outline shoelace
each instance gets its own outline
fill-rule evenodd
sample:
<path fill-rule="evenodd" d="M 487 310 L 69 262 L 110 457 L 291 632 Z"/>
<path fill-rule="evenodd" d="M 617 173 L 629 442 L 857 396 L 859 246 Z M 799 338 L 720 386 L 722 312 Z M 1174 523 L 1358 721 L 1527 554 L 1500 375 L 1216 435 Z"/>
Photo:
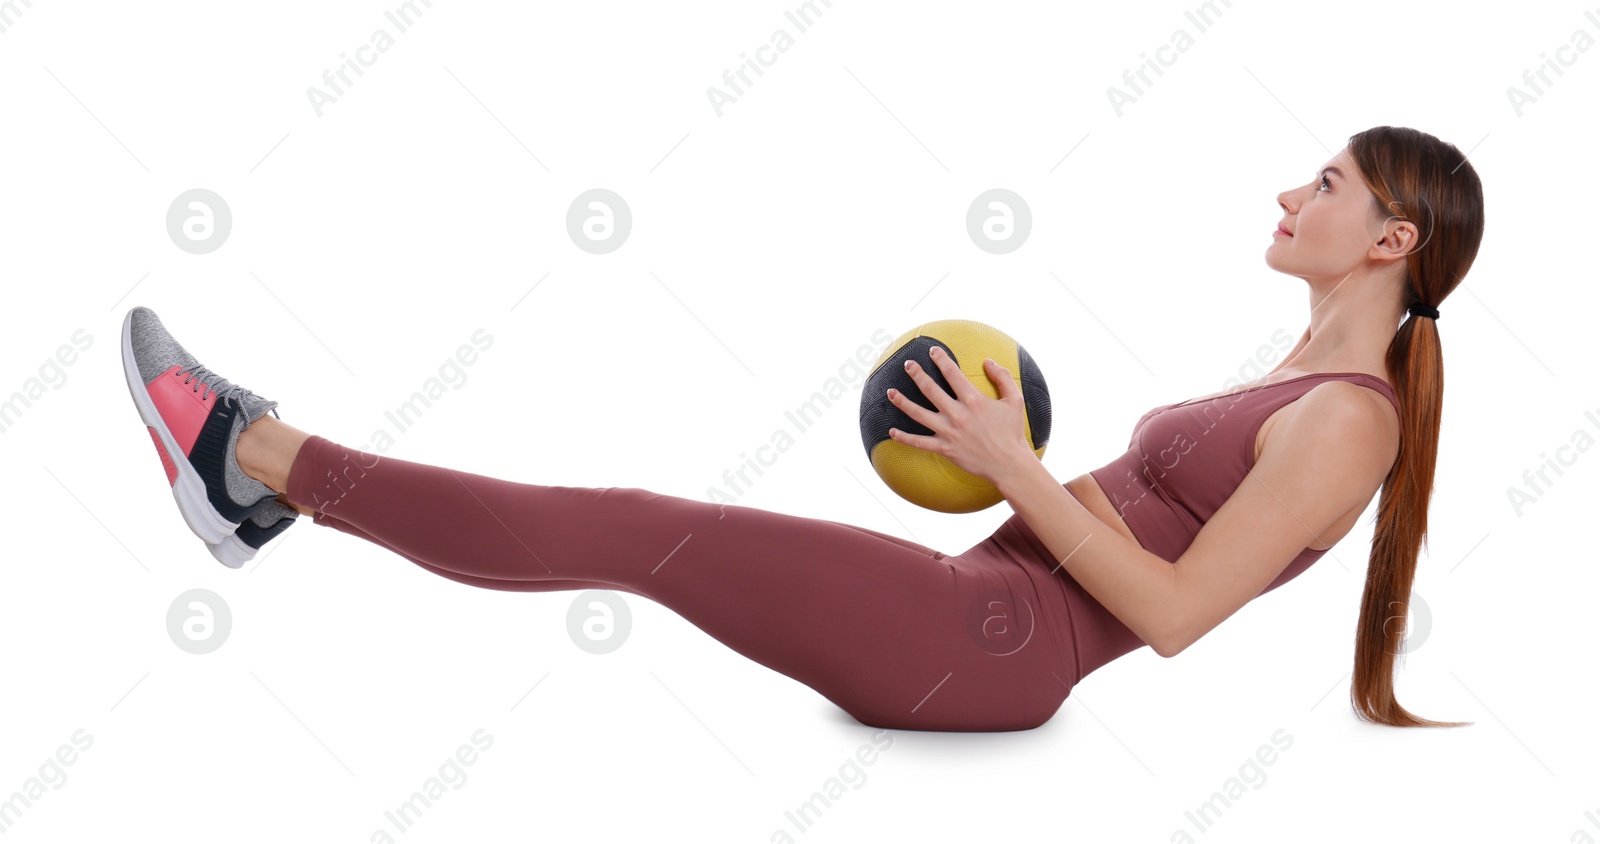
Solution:
<path fill-rule="evenodd" d="M 242 400 L 249 396 L 264 402 L 264 398 L 241 386 L 232 383 L 198 363 L 179 370 L 190 374 L 183 383 L 187 385 L 194 380 L 199 380 L 194 392 L 199 392 L 201 387 L 205 387 L 205 392 L 201 396 L 202 401 L 210 395 L 215 395 L 221 400 L 232 403 L 237 410 L 244 411 Z M 248 413 L 244 413 L 245 422 L 240 431 L 247 430 L 251 422 Z M 281 419 L 275 407 L 270 409 L 275 418 Z"/>

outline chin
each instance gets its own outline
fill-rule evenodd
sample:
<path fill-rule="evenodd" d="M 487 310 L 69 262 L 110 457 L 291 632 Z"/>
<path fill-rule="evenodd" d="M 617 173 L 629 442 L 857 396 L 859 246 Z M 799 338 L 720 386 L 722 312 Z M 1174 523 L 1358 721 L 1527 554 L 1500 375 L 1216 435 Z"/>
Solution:
<path fill-rule="evenodd" d="M 1268 246 L 1264 251 L 1263 258 L 1268 267 L 1278 272 L 1298 277 L 1302 275 L 1300 268 L 1294 265 L 1295 258 L 1300 257 L 1292 253 L 1286 253 L 1276 248 L 1284 241 L 1280 240 Z"/>

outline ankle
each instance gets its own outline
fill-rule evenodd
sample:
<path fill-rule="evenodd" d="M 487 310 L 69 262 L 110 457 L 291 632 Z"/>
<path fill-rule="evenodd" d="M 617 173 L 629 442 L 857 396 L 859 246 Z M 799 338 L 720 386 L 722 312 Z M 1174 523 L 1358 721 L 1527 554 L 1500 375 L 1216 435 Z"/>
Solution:
<path fill-rule="evenodd" d="M 247 476 L 264 484 L 273 489 L 282 491 L 283 487 L 279 486 L 273 470 L 272 439 L 268 430 L 269 425 L 267 421 L 270 417 L 262 417 L 240 433 L 235 443 L 235 457 L 242 472 Z"/>
<path fill-rule="evenodd" d="M 268 414 L 252 422 L 249 427 L 241 432 L 235 444 L 235 455 L 241 470 L 248 476 L 279 492 L 287 491 L 288 476 L 300 448 L 310 435 L 284 423 Z"/>
<path fill-rule="evenodd" d="M 275 499 L 281 504 L 305 516 L 314 516 L 315 512 L 310 508 L 304 507 L 289 500 L 286 493 L 282 493 Z"/>

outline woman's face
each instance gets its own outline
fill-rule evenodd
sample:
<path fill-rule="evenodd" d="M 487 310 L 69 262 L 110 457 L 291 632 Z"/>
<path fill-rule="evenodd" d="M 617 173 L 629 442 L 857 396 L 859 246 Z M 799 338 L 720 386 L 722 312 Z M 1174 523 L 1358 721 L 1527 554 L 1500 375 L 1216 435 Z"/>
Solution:
<path fill-rule="evenodd" d="M 1279 224 L 1290 233 L 1276 232 L 1264 257 L 1273 270 L 1308 279 L 1327 278 L 1341 280 L 1360 267 L 1384 233 L 1384 221 L 1375 211 L 1373 194 L 1366 186 L 1347 148 L 1325 163 L 1311 181 L 1278 194 L 1278 202 L 1286 214 Z"/>

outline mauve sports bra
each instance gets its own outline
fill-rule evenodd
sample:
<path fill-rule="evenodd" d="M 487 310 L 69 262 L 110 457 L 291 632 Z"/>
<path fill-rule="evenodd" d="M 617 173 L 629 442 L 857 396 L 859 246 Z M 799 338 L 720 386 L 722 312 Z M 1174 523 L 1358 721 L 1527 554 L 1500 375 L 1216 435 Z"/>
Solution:
<path fill-rule="evenodd" d="M 1307 374 L 1214 397 L 1160 406 L 1144 414 L 1135 425 L 1127 451 L 1105 466 L 1090 472 L 1144 548 L 1172 563 L 1186 550 L 1199 530 L 1236 490 L 1255 463 L 1255 438 L 1268 416 L 1326 379 L 1357 380 L 1383 393 L 1400 411 L 1394 392 L 1388 382 L 1366 373 L 1342 372 Z M 1301 573 L 1326 551 L 1306 548 L 1263 591 L 1262 595 Z"/>

